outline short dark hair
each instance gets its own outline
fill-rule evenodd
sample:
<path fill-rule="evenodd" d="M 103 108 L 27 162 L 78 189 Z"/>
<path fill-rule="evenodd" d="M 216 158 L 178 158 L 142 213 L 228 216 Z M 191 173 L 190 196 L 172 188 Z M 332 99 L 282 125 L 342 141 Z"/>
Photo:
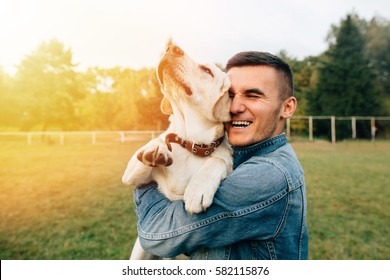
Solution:
<path fill-rule="evenodd" d="M 252 66 L 261 66 L 259 65 L 269 66 L 275 69 L 279 76 L 281 81 L 279 89 L 279 98 L 283 101 L 290 97 L 294 95 L 294 91 L 293 76 L 290 66 L 284 61 L 280 58 L 276 56 L 266 52 L 250 51 L 238 53 L 228 60 L 226 67 L 227 71 L 233 67 Z"/>

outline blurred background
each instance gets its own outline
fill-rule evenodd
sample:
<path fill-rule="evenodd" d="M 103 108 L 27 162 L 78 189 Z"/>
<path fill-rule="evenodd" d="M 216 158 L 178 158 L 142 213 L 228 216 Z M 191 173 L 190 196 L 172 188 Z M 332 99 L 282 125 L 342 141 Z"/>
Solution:
<path fill-rule="evenodd" d="M 308 219 L 311 238 L 310 259 L 390 259 L 389 189 L 390 141 L 390 2 L 382 0 L 270 1 L 201 0 L 197 1 L 109 0 L 0 0 L 0 259 L 127 259 L 136 235 L 136 223 L 133 209 L 132 188 L 124 187 L 120 179 L 130 157 L 142 145 L 168 126 L 168 118 L 160 112 L 161 95 L 155 73 L 155 67 L 167 44 L 172 41 L 178 44 L 197 61 L 213 62 L 223 68 L 229 58 L 237 52 L 248 50 L 266 51 L 280 56 L 288 62 L 293 70 L 298 109 L 286 128 L 288 136 L 304 166 L 308 188 L 309 215 Z"/>
<path fill-rule="evenodd" d="M 20 0 L 12 1 L 2 0 L 0 6 L 0 131 L 132 130 L 149 129 L 163 130 L 167 125 L 167 118 L 160 113 L 159 106 L 161 97 L 154 69 L 169 40 L 173 40 L 197 60 L 214 62 L 223 67 L 228 59 L 238 51 L 249 50 L 267 51 L 279 55 L 290 63 L 295 75 L 295 91 L 299 104 L 296 116 L 390 116 L 390 4 L 386 1 L 279 1 L 173 1 L 126 1 L 120 0 L 106 1 Z M 371 138 L 371 123 L 363 120 L 356 122 L 358 137 Z M 317 136 L 330 137 L 330 121 L 317 121 L 314 129 Z M 338 122 L 338 140 L 351 136 L 352 122 Z M 378 120 L 376 124 L 377 137 L 389 135 L 390 120 Z M 292 128 L 296 134 L 308 133 L 307 120 L 293 122 Z"/>

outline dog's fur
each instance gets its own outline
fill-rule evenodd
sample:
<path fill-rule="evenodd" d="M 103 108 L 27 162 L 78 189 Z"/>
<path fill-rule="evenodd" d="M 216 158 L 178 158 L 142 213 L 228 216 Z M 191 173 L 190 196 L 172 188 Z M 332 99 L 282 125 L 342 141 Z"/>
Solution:
<path fill-rule="evenodd" d="M 151 141 L 137 151 L 130 160 L 122 179 L 125 184 L 140 186 L 155 180 L 158 184 L 158 189 L 170 200 L 184 199 L 186 210 L 192 214 L 202 212 L 211 205 L 215 193 L 220 183 L 232 169 L 232 152 L 226 138 L 209 157 L 198 157 L 176 143 L 167 144 L 165 140 L 166 135 L 174 133 L 182 139 L 201 145 L 209 145 L 225 134 L 223 122 L 230 121 L 230 100 L 228 94 L 230 82 L 226 74 L 213 64 L 201 65 L 195 62 L 177 46 L 171 44 L 160 62 L 157 71 L 158 77 L 164 97 L 161 106 L 163 112 L 170 115 L 170 124 L 166 132 Z M 154 257 L 143 251 L 137 238 L 132 254 L 131 259 L 149 259 Z"/>

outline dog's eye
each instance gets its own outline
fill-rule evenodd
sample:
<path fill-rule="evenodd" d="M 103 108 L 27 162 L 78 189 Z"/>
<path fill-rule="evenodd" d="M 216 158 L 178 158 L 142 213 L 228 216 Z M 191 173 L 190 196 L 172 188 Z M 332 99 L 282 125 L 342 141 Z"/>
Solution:
<path fill-rule="evenodd" d="M 203 65 L 200 66 L 200 67 L 202 71 L 203 71 L 213 77 L 214 77 L 214 76 L 211 70 L 207 67 Z"/>

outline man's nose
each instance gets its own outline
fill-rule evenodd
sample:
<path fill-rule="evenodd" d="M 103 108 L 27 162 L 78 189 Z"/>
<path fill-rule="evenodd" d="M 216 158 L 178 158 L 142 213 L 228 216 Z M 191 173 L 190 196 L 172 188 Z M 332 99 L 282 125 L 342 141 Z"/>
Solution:
<path fill-rule="evenodd" d="M 237 95 L 235 95 L 232 99 L 231 107 L 230 108 L 230 112 L 233 114 L 237 114 L 242 113 L 246 110 L 245 105 L 241 97 Z"/>
<path fill-rule="evenodd" d="M 182 56 L 184 55 L 184 51 L 179 47 L 176 45 L 172 44 L 168 46 L 166 50 L 166 54 L 174 55 L 175 56 Z"/>

